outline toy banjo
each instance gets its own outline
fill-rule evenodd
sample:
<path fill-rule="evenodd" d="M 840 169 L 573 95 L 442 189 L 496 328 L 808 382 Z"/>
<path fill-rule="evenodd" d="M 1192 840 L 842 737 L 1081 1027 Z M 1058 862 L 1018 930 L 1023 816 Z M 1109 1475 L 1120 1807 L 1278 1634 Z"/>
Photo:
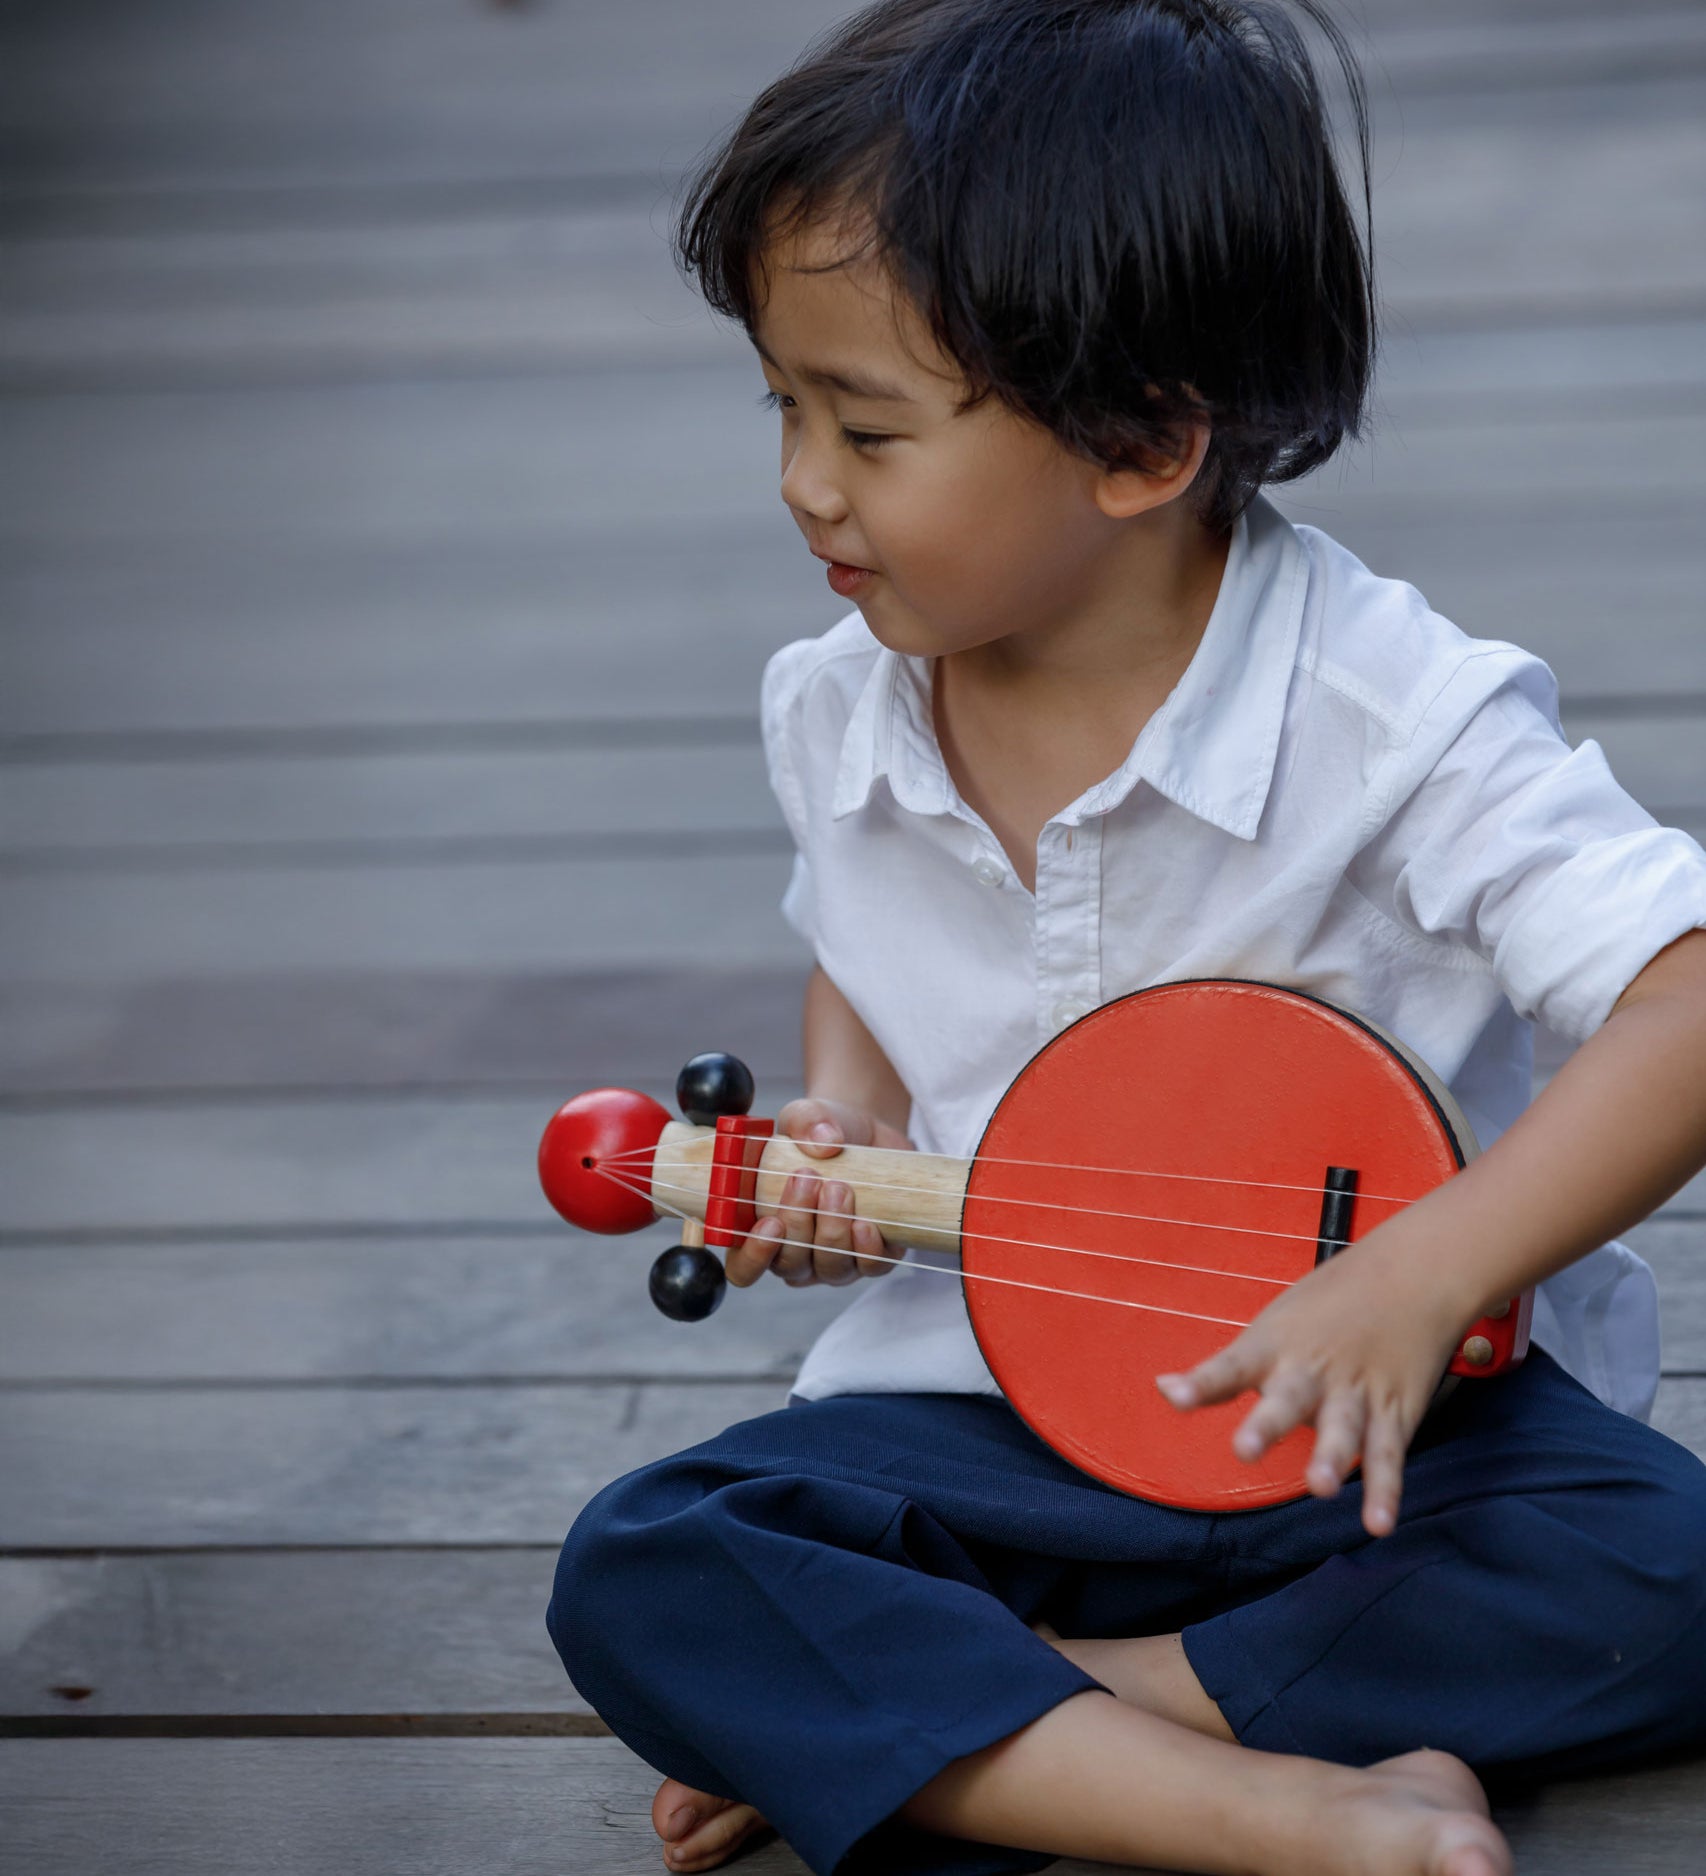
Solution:
<path fill-rule="evenodd" d="M 787 1177 L 804 1168 L 850 1187 L 854 1214 L 878 1226 L 889 1246 L 958 1252 L 958 1274 L 978 1344 L 1003 1394 L 1034 1432 L 1066 1459 L 1109 1486 L 1159 1503 L 1211 1512 L 1256 1508 L 1303 1496 L 1312 1430 L 1299 1427 L 1253 1463 L 1235 1458 L 1229 1442 L 1249 1399 L 1178 1413 L 1160 1396 L 1155 1375 L 1189 1368 L 1229 1342 L 1278 1292 L 1455 1173 L 1477 1149 L 1467 1122 L 1438 1078 L 1391 1036 L 1318 998 L 1259 983 L 1210 979 L 1159 985 L 1100 1007 L 1059 1034 L 1027 1064 L 1001 1099 L 971 1160 L 851 1145 L 826 1163 L 749 1116 L 753 1078 L 732 1056 L 696 1056 L 678 1083 L 685 1122 L 642 1093 L 604 1088 L 574 1098 L 549 1122 L 538 1155 L 546 1196 L 569 1222 L 597 1232 L 630 1232 L 667 1213 L 684 1219 L 683 1246 L 663 1253 L 652 1271 L 652 1298 L 667 1315 L 696 1321 L 718 1306 L 725 1282 L 716 1252 L 741 1242 L 757 1218 L 775 1213 Z M 1517 1364 L 1527 1349 L 1532 1291 L 1472 1325 L 1449 1367 L 1453 1376 L 1490 1377 Z"/>

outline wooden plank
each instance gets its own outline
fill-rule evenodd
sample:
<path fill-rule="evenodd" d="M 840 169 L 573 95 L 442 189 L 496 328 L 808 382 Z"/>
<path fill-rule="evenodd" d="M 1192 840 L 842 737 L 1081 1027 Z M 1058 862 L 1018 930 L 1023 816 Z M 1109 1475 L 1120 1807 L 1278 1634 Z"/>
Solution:
<path fill-rule="evenodd" d="M 678 1235 L 664 1227 L 625 1239 L 596 1238 L 564 1226 L 559 1234 L 534 1238 L 224 1240 L 8 1246 L 0 1255 L 0 1383 L 226 1383 L 517 1380 L 629 1377 L 791 1380 L 812 1340 L 849 1299 L 841 1288 L 792 1289 L 773 1279 L 728 1295 L 714 1322 L 694 1328 L 669 1322 L 650 1306 L 645 1285 L 650 1262 Z"/>
<path fill-rule="evenodd" d="M 1627 1235 L 1627 1241 L 1652 1267 L 1659 1287 L 1663 1361 L 1668 1372 L 1706 1375 L 1706 1216 L 1697 1215 L 1691 1218 L 1654 1218 Z"/>
<path fill-rule="evenodd" d="M 0 978 L 85 985 L 201 975 L 210 978 L 327 971 L 495 971 L 503 974 L 628 967 L 669 968 L 725 959 L 773 969 L 800 965 L 807 949 L 776 911 L 790 871 L 786 852 L 668 858 L 581 858 L 570 868 L 561 856 L 479 865 L 405 864 L 379 869 L 314 866 L 246 873 L 67 875 L 43 878 L 15 897 L 0 935 Z"/>
<path fill-rule="evenodd" d="M 8 1481 L 0 1512 L 0 1550 L 397 1545 L 556 1545 L 585 1501 L 611 1478 L 707 1438 L 731 1423 L 782 1407 L 783 1384 L 699 1382 L 680 1385 L 565 1384 L 557 1386 L 23 1391 L 11 1394 L 0 1430 L 0 1476 Z"/>
<path fill-rule="evenodd" d="M 563 1088 L 610 1083 L 668 1091 L 685 1054 L 732 1043 L 766 1088 L 795 1078 L 800 1062 L 799 1017 L 807 965 L 784 967 L 706 966 L 519 975 L 337 971 L 249 978 L 165 979 L 74 987 L 50 982 L 0 988 L 0 1105 L 25 1109 L 107 1095 L 126 1101 L 220 1094 L 361 1092 L 533 1093 L 554 1101 Z M 1544 1030 L 1536 1036 L 1537 1087 L 1568 1057 L 1570 1046 Z"/>
<path fill-rule="evenodd" d="M 276 395 L 236 392 L 24 397 L 10 400 L 0 439 L 0 541 L 44 552 L 147 547 L 152 553 L 207 539 L 419 542 L 433 535 L 481 532 L 519 541 L 561 528 L 570 516 L 584 530 L 632 522 L 636 515 L 738 520 L 775 509 L 775 425 L 755 407 L 753 366 L 675 369 L 663 396 L 651 371 L 629 368 L 555 378 L 374 382 L 297 387 Z M 1626 470 L 1655 493 L 1666 451 L 1643 477 L 1618 438 L 1607 438 L 1606 475 Z"/>
<path fill-rule="evenodd" d="M 371 376 L 555 373 L 643 362 L 652 368 L 744 358 L 745 339 L 709 311 L 672 265 L 667 216 L 653 203 L 527 202 L 514 196 L 418 220 L 271 226 L 262 212 L 253 224 L 13 241 L 6 249 L 9 292 L 0 311 L 0 390 L 30 391 L 264 384 Z M 1576 282 L 1575 300 L 1593 323 L 1569 327 L 1571 301 L 1552 307 L 1537 297 L 1536 264 L 1555 277 L 1581 274 L 1583 210 L 1568 216 L 1537 189 L 1521 208 L 1525 242 L 1494 245 L 1481 198 L 1432 201 L 1431 140 L 1424 129 L 1420 146 L 1378 152 L 1375 221 L 1393 292 L 1382 394 L 1403 409 L 1421 377 L 1431 389 L 1509 409 L 1529 394 L 1576 386 L 1582 411 L 1667 386 L 1673 396 L 1700 382 L 1700 348 L 1685 310 L 1706 304 L 1706 266 L 1686 242 L 1655 243 L 1650 226 L 1609 218 L 1623 236 L 1604 273 Z M 1533 167 L 1552 158 L 1525 137 L 1489 156 L 1510 188 L 1531 184 Z M 1678 165 L 1651 212 L 1675 225 L 1693 211 Z M 1633 329 L 1616 321 L 1656 307 L 1668 318 Z M 1648 120 L 1647 139 L 1678 137 Z M 1406 251 L 1420 240 L 1430 245 L 1418 260 Z"/>
<path fill-rule="evenodd" d="M 134 1092 L 394 1088 L 527 1084 L 549 1102 L 581 1087 L 607 1084 L 655 1087 L 667 1101 L 681 1062 L 704 1046 L 731 1046 L 749 1065 L 765 1091 L 800 1073 L 800 1012 L 807 967 L 749 968 L 712 964 L 666 971 L 622 969 L 580 974 L 365 974 L 341 969 L 313 975 L 12 988 L 0 982 L 0 1089 L 15 1097 Z"/>
<path fill-rule="evenodd" d="M 475 1230 L 555 1224 L 533 1176 L 532 1158 L 543 1123 L 557 1104 L 578 1090 L 572 1083 L 550 1097 L 315 1097 L 14 1111 L 0 1116 L 0 1229 L 12 1233 L 133 1235 L 139 1232 L 249 1230 Z M 1706 1173 L 1684 1188 L 1672 1210 L 1706 1211 Z M 781 1083 L 764 1090 L 765 1104 L 780 1106 L 797 1088 Z"/>
<path fill-rule="evenodd" d="M 572 747 L 578 737 L 633 735 L 656 747 L 673 717 L 702 746 L 707 717 L 756 724 L 759 671 L 767 654 L 791 638 L 820 633 L 846 614 L 779 504 L 771 474 L 725 527 L 684 512 L 667 533 L 635 526 L 636 509 L 598 538 L 566 503 L 557 528 L 511 534 L 453 523 L 438 540 L 407 548 L 383 536 L 310 546 L 285 537 L 236 552 L 215 541 L 157 554 L 144 543 L 111 555 L 19 546 L 0 562 L 0 609 L 9 681 L 0 704 L 0 731 L 12 737 L 147 729 L 221 731 L 448 724 L 491 745 L 491 726 L 511 725 Z M 758 417 L 731 387 L 725 418 L 743 427 Z"/>
<path fill-rule="evenodd" d="M 9 767 L 0 796 L 0 868 L 111 865 L 265 864 L 270 853 L 287 862 L 305 853 L 360 852 L 366 864 L 384 864 L 390 855 L 432 854 L 448 847 L 473 852 L 479 843 L 588 839 L 610 843 L 635 837 L 753 835 L 782 829 L 755 728 L 744 742 L 675 749 L 668 747 L 443 752 L 184 762 L 58 764 Z"/>
<path fill-rule="evenodd" d="M 182 4 L 163 7 L 145 23 L 121 18 L 91 47 L 85 6 L 62 7 L 12 24 L 5 39 L 16 128 L 9 180 L 17 190 L 118 194 L 127 206 L 196 193 L 218 196 L 290 185 L 337 197 L 387 185 L 642 172 L 649 180 L 664 163 L 680 163 L 845 8 L 819 0 L 746 0 L 709 20 L 693 0 L 649 0 L 642 10 L 547 12 L 518 21 L 475 9 L 449 9 L 423 23 L 401 0 L 371 0 L 357 11 L 313 0 L 282 15 L 251 2 L 207 12 Z M 1519 86 L 1543 78 L 1687 69 L 1695 42 L 1685 10 L 1643 5 L 1618 18 L 1627 31 L 1613 36 L 1581 0 L 1502 0 L 1493 5 L 1441 0 L 1421 20 L 1402 0 L 1377 0 L 1361 7 L 1381 80 L 1403 95 L 1457 84 Z M 187 67 L 167 50 L 192 36 L 199 56 Z M 238 78 L 249 78 L 240 109 L 232 100 Z"/>
<path fill-rule="evenodd" d="M 1530 323 L 1508 326 L 1443 323 L 1423 326 L 1398 311 L 1384 332 L 1377 367 L 1377 427 L 1390 417 L 1404 428 L 1465 417 L 1475 404 L 1514 415 L 1542 416 L 1566 396 L 1583 413 L 1623 400 L 1649 408 L 1656 397 L 1687 398 L 1706 390 L 1706 357 L 1699 320 L 1680 318 L 1644 322 Z"/>
<path fill-rule="evenodd" d="M 426 221 L 152 232 L 12 243 L 6 258 L 11 290 L 0 313 L 0 391 L 237 383 L 480 371 L 512 374 L 597 368 L 625 359 L 655 366 L 737 357 L 745 342 L 714 316 L 675 272 L 661 215 L 653 204 L 532 204 L 513 198 Z"/>
<path fill-rule="evenodd" d="M 196 19 L 192 30 L 210 74 L 261 55 L 271 83 L 249 87 L 241 117 L 216 82 L 166 84 L 154 42 L 103 45 L 103 60 L 38 26 L 14 40 L 20 132 L 12 182 L 33 212 L 24 227 L 204 222 L 236 193 L 252 217 L 332 217 L 370 204 L 376 191 L 434 201 L 481 184 L 486 194 L 524 189 L 546 204 L 542 178 L 621 178 L 649 206 L 666 196 L 669 177 L 835 14 L 834 7 L 724 9 L 716 33 L 679 0 L 660 29 L 655 0 L 646 24 L 566 18 L 514 33 L 472 16 L 412 38 L 372 19 L 321 21 L 326 43 L 347 48 L 330 81 L 306 25 Z M 1475 232 L 1508 205 L 1491 179 L 1510 171 L 1523 201 L 1529 243 L 1544 252 L 1547 235 L 1582 245 L 1563 204 L 1615 200 L 1624 213 L 1602 217 L 1610 280 L 1627 279 L 1634 264 L 1680 266 L 1697 242 L 1652 243 L 1638 205 L 1675 177 L 1664 148 L 1625 153 L 1659 119 L 1688 113 L 1652 103 L 1700 68 L 1699 31 L 1684 13 L 1648 8 L 1630 18 L 1627 32 L 1559 28 L 1555 11 L 1420 31 L 1381 18 L 1372 36 L 1374 106 L 1385 131 L 1377 174 L 1390 219 L 1406 230 L 1415 215 L 1403 185 L 1413 168 L 1423 198 L 1443 196 Z M 1557 153 L 1530 147 L 1550 133 L 1569 155 L 1571 128 L 1581 143 L 1600 130 L 1606 143 L 1553 205 L 1540 183 L 1558 171 Z M 1483 140 L 1456 168 L 1451 105 L 1468 111 Z M 1514 269 L 1509 243 L 1484 243 L 1488 265 Z M 1595 108 L 1554 87 L 1587 80 Z M 374 82 L 405 69 L 409 82 Z M 561 49 L 545 56 L 536 34 Z"/>
<path fill-rule="evenodd" d="M 565 1227 L 559 1237 L 505 1238 L 127 1241 L 9 1246 L 0 1258 L 0 1384 L 270 1383 L 469 1380 L 549 1381 L 609 1377 L 792 1379 L 810 1343 L 849 1299 L 839 1289 L 792 1290 L 773 1280 L 729 1296 L 713 1324 L 691 1331 L 657 1316 L 645 1298 L 646 1269 L 672 1235 L 664 1227 L 632 1239 L 594 1239 Z M 1666 1368 L 1706 1375 L 1706 1221 L 1660 1218 L 1629 1235 L 1659 1275 Z"/>
<path fill-rule="evenodd" d="M 360 1099 L 338 1096 L 8 1113 L 0 1119 L 0 1229 L 12 1233 L 243 1228 L 445 1230 L 460 1220 L 481 1221 L 477 1228 L 556 1228 L 532 1166 L 539 1135 L 552 1110 L 580 1089 L 567 1083 L 559 1096 Z"/>
<path fill-rule="evenodd" d="M 785 835 L 755 730 L 746 742 L 681 749 L 664 747 L 326 755 L 310 761 L 264 756 L 193 761 L 50 763 L 9 767 L 0 800 L 0 870 L 13 874 L 116 866 L 129 870 L 296 865 L 316 855 L 373 865 L 456 854 L 474 857 L 528 845 L 669 841 L 684 850 L 700 835 L 712 851 L 719 836 Z M 1575 712 L 1566 726 L 1573 741 L 1596 738 L 1625 787 L 1648 805 L 1706 811 L 1706 764 L 1700 753 L 1706 722 L 1705 692 L 1699 718 Z"/>
<path fill-rule="evenodd" d="M 264 1844 L 271 1876 L 318 1876 L 331 1867 L 355 1876 L 464 1876 L 469 1869 L 502 1868 L 519 1876 L 558 1876 L 565 1870 L 607 1876 L 652 1876 L 660 1859 L 648 1812 L 658 1775 L 614 1739 L 12 1741 L 0 1759 L 0 1786 L 18 1866 L 40 1876 L 82 1876 L 90 1868 L 111 1867 L 118 1846 L 133 1876 L 221 1876 L 253 1865 L 256 1844 Z M 1706 1813 L 1706 1766 L 1693 1762 L 1550 1785 L 1530 1794 L 1501 1796 L 1494 1813 L 1511 1841 L 1524 1876 L 1694 1876 Z M 777 1840 L 744 1853 L 737 1867 L 751 1876 L 804 1876 L 805 1866 Z M 1064 1860 L 1049 1866 L 1056 1876 L 1095 1876 L 1116 1866 Z"/>
<path fill-rule="evenodd" d="M 1420 18 L 1404 0 L 1366 0 L 1357 10 L 1376 69 L 1370 74 L 1377 92 L 1388 86 L 1403 100 L 1434 92 L 1465 94 L 1562 84 L 1583 80 L 1624 82 L 1648 78 L 1659 72 L 1699 69 L 1703 23 L 1690 8 L 1678 8 L 1629 16 L 1627 37 L 1616 35 L 1605 15 L 1579 11 L 1582 0 L 1539 0 L 1539 4 L 1491 5 L 1467 21 L 1453 17 L 1455 8 L 1431 9 Z M 1361 44 L 1364 36 L 1353 26 L 1353 44 Z"/>
<path fill-rule="evenodd" d="M 209 10 L 176 0 L 145 20 L 78 5 L 15 23 L 7 34 L 12 183 L 135 200 L 190 191 L 228 201 L 266 189 L 357 196 L 382 188 L 603 176 L 627 179 L 646 202 L 666 194 L 670 178 L 815 30 L 841 15 L 837 0 L 751 0 L 709 11 L 694 0 L 648 0 L 642 12 L 580 8 L 509 16 L 489 8 L 453 7 L 421 17 L 405 0 L 368 0 L 360 9 L 309 0 L 283 14 L 253 0 Z M 193 61 L 171 56 L 187 42 L 197 49 Z"/>
<path fill-rule="evenodd" d="M 1634 85 L 1537 88 L 1492 95 L 1470 91 L 1404 99 L 1377 115 L 1374 221 L 1377 263 L 1386 301 L 1416 321 L 1487 317 L 1491 303 L 1502 304 L 1507 318 L 1621 314 L 1641 304 L 1698 310 L 1706 216 L 1696 184 L 1702 147 L 1700 80 L 1682 76 Z M 1596 264 L 1602 240 L 1609 241 L 1639 284 L 1629 296 Z M 1666 244 L 1678 232 L 1696 251 L 1684 261 L 1666 257 Z"/>
<path fill-rule="evenodd" d="M 626 517 L 601 540 L 564 510 L 559 528 L 511 538 L 466 516 L 430 542 L 260 540 L 235 548 L 216 542 L 98 555 L 81 546 L 17 548 L 0 561 L 0 610 L 8 681 L 0 701 L 0 733 L 11 735 L 429 725 L 463 728 L 533 725 L 535 733 L 633 717 L 640 695 L 649 721 L 722 711 L 755 721 L 759 669 L 769 651 L 789 638 L 821 632 L 844 614 L 766 484 L 726 530 L 683 514 L 665 540 Z M 1525 504 L 1518 489 L 1442 511 L 1366 499 L 1353 515 L 1297 505 L 1296 518 L 1327 526 L 1379 572 L 1410 580 L 1469 632 L 1520 641 L 1554 663 L 1567 691 L 1617 695 L 1706 691 L 1706 660 L 1698 624 L 1702 558 L 1689 501 L 1655 499 L 1649 512 L 1593 499 Z M 759 420 L 730 388 L 728 421 Z M 1639 627 L 1640 656 L 1629 656 L 1630 628 Z"/>
<path fill-rule="evenodd" d="M 0 1736 L 8 1718 L 95 1728 L 119 1720 L 234 1717 L 321 1722 L 329 1732 L 358 1715 L 376 1724 L 422 1716 L 499 1728 L 536 1720 L 541 1728 L 603 1730 L 569 1683 L 543 1626 L 556 1557 L 555 1545 L 496 1551 L 345 1550 L 238 1553 L 179 1552 L 140 1556 L 0 1558 Z"/>
<path fill-rule="evenodd" d="M 8 1817 L 8 1861 L 35 1876 L 86 1876 L 91 1869 L 123 1868 L 127 1876 L 211 1876 L 264 1867 L 271 1876 L 322 1876 L 331 1868 L 355 1876 L 464 1876 L 470 1871 L 500 1869 L 514 1876 L 653 1876 L 662 1865 L 648 1810 L 658 1777 L 612 1739 L 370 1740 L 10 1741 L 0 1757 L 0 1798 Z M 753 1876 L 804 1876 L 805 1865 L 775 1842 L 744 1855 L 737 1868 Z"/>
<path fill-rule="evenodd" d="M 202 1547 L 551 1544 L 558 1541 L 588 1496 L 612 1478 L 783 1404 L 783 1385 L 697 1381 L 677 1386 L 586 1384 L 370 1388 L 50 1389 L 13 1391 L 0 1430 L 0 1473 L 9 1485 L 0 1513 L 0 1548 L 14 1551 Z M 1654 1424 L 1697 1451 L 1706 1452 L 1706 1379 L 1668 1379 L 1661 1386 Z"/>
<path fill-rule="evenodd" d="M 1385 577 L 1406 579 L 1418 587 L 1433 607 L 1473 636 L 1515 641 L 1550 663 L 1569 698 L 1677 697 L 1698 699 L 1706 685 L 1706 656 L 1699 625 L 1703 553 L 1679 509 L 1612 516 L 1604 506 L 1569 499 L 1529 498 L 1515 484 L 1474 513 L 1474 504 L 1393 500 L 1371 493 L 1299 501 L 1287 487 L 1273 491 L 1277 505 L 1294 520 L 1322 527 Z"/>
<path fill-rule="evenodd" d="M 1706 435 L 1691 411 L 1680 410 L 1667 417 L 1610 417 L 1587 422 L 1561 412 L 1513 423 L 1459 417 L 1426 426 L 1388 424 L 1311 475 L 1286 486 L 1286 511 L 1333 530 L 1334 522 L 1317 519 L 1327 515 L 1354 515 L 1370 501 L 1435 503 L 1454 511 L 1466 498 L 1497 498 L 1518 490 L 1523 504 L 1549 503 L 1613 486 L 1629 493 L 1648 490 L 1660 495 L 1659 480 L 1669 478 L 1671 491 L 1706 485 Z M 1644 466 L 1638 459 L 1643 448 L 1651 452 Z"/>
<path fill-rule="evenodd" d="M 567 515 L 589 531 L 660 513 L 714 523 L 774 512 L 775 422 L 753 406 L 754 369 L 746 365 L 674 369 L 663 397 L 652 372 L 630 369 L 519 381 L 491 379 L 301 386 L 272 397 L 238 391 L 12 399 L 0 443 L 5 544 L 28 543 L 36 557 L 69 551 L 172 550 L 188 542 L 310 539 L 328 544 L 370 538 L 413 544 L 436 535 L 526 538 L 561 528 Z M 1706 442 L 1691 411 L 1580 418 L 1566 409 L 1522 422 L 1476 412 L 1400 431 L 1390 424 L 1368 445 L 1294 485 L 1287 506 L 1321 514 L 1351 509 L 1352 491 L 1367 488 L 1387 500 L 1442 501 L 1456 509 L 1517 491 L 1528 505 L 1617 494 L 1619 504 L 1686 498 L 1706 486 Z"/>

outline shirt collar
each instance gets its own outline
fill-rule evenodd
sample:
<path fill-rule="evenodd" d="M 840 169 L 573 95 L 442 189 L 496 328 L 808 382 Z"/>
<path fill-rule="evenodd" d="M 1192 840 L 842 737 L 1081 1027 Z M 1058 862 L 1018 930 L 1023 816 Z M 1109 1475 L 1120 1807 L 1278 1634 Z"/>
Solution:
<path fill-rule="evenodd" d="M 1069 827 L 1118 807 L 1141 779 L 1193 815 L 1240 839 L 1254 839 L 1268 795 L 1299 641 L 1307 584 L 1307 555 L 1292 526 L 1260 495 L 1236 522 L 1220 589 L 1197 650 L 1181 679 L 1141 732 L 1122 766 L 1053 818 Z M 832 813 L 839 819 L 866 805 L 878 780 L 885 780 L 898 806 L 921 815 L 949 812 L 956 797 L 933 727 L 931 661 L 880 649 L 844 733 Z"/>

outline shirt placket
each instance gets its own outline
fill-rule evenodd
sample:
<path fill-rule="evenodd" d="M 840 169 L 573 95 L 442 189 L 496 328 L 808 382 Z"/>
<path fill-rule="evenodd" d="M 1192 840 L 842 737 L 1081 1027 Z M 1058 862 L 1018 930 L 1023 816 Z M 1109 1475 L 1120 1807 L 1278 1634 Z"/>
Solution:
<path fill-rule="evenodd" d="M 1092 817 L 1075 826 L 1051 820 L 1043 829 L 1038 839 L 1034 918 L 1036 970 L 1036 1017 L 1039 1042 L 1047 1040 L 1098 1006 L 1101 1000 L 1100 919 L 1102 818 Z"/>

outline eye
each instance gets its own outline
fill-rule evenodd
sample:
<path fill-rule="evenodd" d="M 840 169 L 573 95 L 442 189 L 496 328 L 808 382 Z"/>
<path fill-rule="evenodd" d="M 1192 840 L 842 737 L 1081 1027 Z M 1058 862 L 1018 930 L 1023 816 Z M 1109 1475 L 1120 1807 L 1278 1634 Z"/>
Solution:
<path fill-rule="evenodd" d="M 858 431 L 841 426 L 840 432 L 843 442 L 857 450 L 868 451 L 876 449 L 895 439 L 887 434 Z M 794 407 L 792 398 L 773 389 L 768 389 L 757 398 L 760 407 L 771 410 Z"/>

